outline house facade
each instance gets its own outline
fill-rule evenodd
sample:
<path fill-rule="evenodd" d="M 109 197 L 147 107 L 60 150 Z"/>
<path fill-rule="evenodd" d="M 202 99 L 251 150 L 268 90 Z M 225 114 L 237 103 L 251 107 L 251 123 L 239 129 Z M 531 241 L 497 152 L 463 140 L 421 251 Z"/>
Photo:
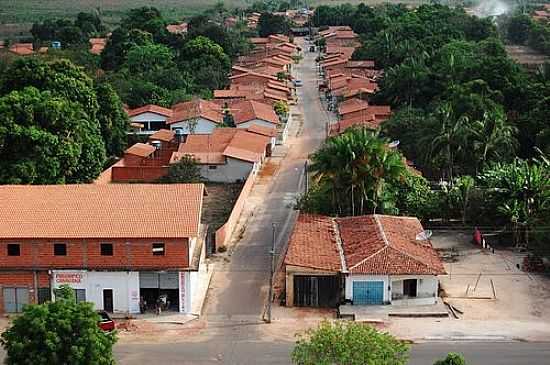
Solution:
<path fill-rule="evenodd" d="M 92 184 L 88 185 L 24 186 L 0 186 L 0 199 L 6 203 L 0 213 L 0 262 L 3 269 L 0 273 L 0 312 L 17 314 L 26 304 L 44 302 L 55 297 L 55 290 L 64 284 L 74 288 L 77 300 L 92 302 L 96 309 L 117 313 L 139 313 L 141 301 L 152 307 L 160 295 L 166 296 L 170 310 L 187 313 L 191 311 L 198 272 L 203 270 L 205 251 L 203 228 L 200 224 L 200 219 L 204 186 L 200 184 L 149 185 L 145 184 Z"/>
<path fill-rule="evenodd" d="M 167 121 L 168 124 L 171 130 L 177 131 L 179 130 L 182 135 L 195 134 L 211 134 L 213 130 L 223 123 L 223 114 L 221 106 L 210 101 L 200 99 L 187 102 L 179 103 L 172 106 L 173 114 Z"/>
<path fill-rule="evenodd" d="M 127 112 L 130 122 L 141 126 L 139 133 L 142 134 L 152 134 L 159 130 L 167 128 L 167 120 L 173 115 L 173 111 L 171 109 L 165 108 L 155 105 L 147 105 L 142 107 L 128 110 Z"/>
<path fill-rule="evenodd" d="M 428 305 L 437 303 L 439 282 L 437 276 L 445 274 L 443 265 L 437 253 L 427 239 L 421 224 L 416 218 L 379 215 L 339 218 L 316 215 L 301 214 L 292 233 L 284 263 L 285 273 L 285 297 L 287 306 L 335 306 L 345 303 L 356 305 Z"/>
<path fill-rule="evenodd" d="M 171 163 L 175 163 L 185 156 L 192 156 L 200 167 L 201 175 L 204 179 L 214 182 L 229 182 L 244 181 L 252 174 L 257 174 L 267 154 L 271 137 L 259 133 L 255 133 L 236 128 L 217 128 L 212 134 L 202 135 L 190 135 L 185 143 L 180 145 L 178 151 L 173 154 Z"/>

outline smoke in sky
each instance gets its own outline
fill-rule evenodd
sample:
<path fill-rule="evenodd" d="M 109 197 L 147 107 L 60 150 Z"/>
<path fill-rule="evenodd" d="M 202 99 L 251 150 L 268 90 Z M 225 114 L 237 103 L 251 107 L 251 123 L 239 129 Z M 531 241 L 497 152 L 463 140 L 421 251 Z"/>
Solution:
<path fill-rule="evenodd" d="M 501 0 L 481 0 L 478 5 L 471 8 L 477 16 L 482 17 L 493 17 L 498 16 L 511 11 L 513 7 Z"/>

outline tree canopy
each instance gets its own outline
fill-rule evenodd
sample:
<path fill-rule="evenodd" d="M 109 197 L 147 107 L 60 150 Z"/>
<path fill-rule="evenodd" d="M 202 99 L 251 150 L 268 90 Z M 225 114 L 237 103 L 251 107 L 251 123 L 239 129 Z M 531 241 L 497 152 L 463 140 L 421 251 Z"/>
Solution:
<path fill-rule="evenodd" d="M 23 314 L 15 318 L 11 326 L 2 334 L 1 342 L 7 354 L 5 363 L 9 365 L 36 365 L 59 364 L 88 365 L 111 365 L 115 364 L 112 351 L 113 344 L 117 341 L 115 333 L 105 333 L 98 327 L 99 316 L 95 311 L 92 304 L 84 302 L 76 303 L 76 299 L 72 288 L 65 286 L 56 291 L 56 301 L 38 305 L 28 305 L 23 310 Z"/>
<path fill-rule="evenodd" d="M 365 364 L 374 365 L 405 365 L 408 360 L 408 346 L 387 333 L 380 332 L 368 325 L 355 322 L 338 322 L 334 323 L 322 322 L 319 327 L 308 331 L 300 336 L 291 355 L 293 363 L 297 365 L 327 365 L 338 364 L 361 365 Z"/>

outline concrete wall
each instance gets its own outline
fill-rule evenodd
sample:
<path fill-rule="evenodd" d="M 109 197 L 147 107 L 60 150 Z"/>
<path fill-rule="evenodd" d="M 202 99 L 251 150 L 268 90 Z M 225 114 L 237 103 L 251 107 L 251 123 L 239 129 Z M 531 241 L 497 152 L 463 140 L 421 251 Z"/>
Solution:
<path fill-rule="evenodd" d="M 216 231 L 215 236 L 215 241 L 217 248 L 221 245 L 227 245 L 236 226 L 242 212 L 245 203 L 252 189 L 255 179 L 256 174 L 250 174 L 245 183 L 237 200 L 234 205 L 231 213 L 228 219 L 225 224 Z"/>
<path fill-rule="evenodd" d="M 55 270 L 52 274 L 51 288 L 55 289 L 65 284 L 75 289 L 86 289 L 86 301 L 94 303 L 95 308 L 99 310 L 103 310 L 103 289 L 113 289 L 113 311 L 120 313 L 139 313 L 139 276 L 138 272 L 102 272 L 79 270 Z M 52 292 L 52 297 L 54 296 L 54 292 Z"/>
<path fill-rule="evenodd" d="M 170 129 L 173 130 L 180 128 L 183 129 L 183 134 L 212 134 L 213 130 L 218 126 L 218 124 L 209 120 L 202 118 L 199 118 L 191 120 L 174 123 L 170 125 Z"/>
<path fill-rule="evenodd" d="M 255 169 L 255 163 L 240 160 L 228 157 L 226 160 L 226 164 L 200 165 L 201 176 L 209 181 L 216 182 L 225 182 L 230 183 L 235 182 L 238 180 L 244 181 Z M 212 169 L 209 167 L 215 167 Z"/>

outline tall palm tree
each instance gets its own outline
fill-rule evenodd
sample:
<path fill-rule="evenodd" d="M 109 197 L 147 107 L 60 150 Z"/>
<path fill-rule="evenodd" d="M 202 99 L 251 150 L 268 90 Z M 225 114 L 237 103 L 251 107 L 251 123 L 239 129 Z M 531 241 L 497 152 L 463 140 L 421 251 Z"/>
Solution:
<path fill-rule="evenodd" d="M 506 121 L 503 111 L 498 111 L 494 113 L 485 112 L 480 120 L 476 120 L 471 122 L 468 128 L 473 137 L 473 152 L 478 163 L 476 165 L 476 174 L 486 166 L 488 159 L 501 160 L 508 156 L 512 156 L 517 147 L 517 143 L 515 136 L 517 129 Z"/>
<path fill-rule="evenodd" d="M 382 206 L 385 190 L 388 185 L 404 178 L 406 170 L 402 155 L 397 151 L 387 146 L 387 141 L 379 137 L 377 133 L 365 128 L 354 128 L 339 136 L 329 139 L 322 148 L 313 155 L 311 168 L 314 172 L 313 179 L 320 184 L 326 184 L 331 192 L 334 211 L 338 214 L 348 212 L 352 215 L 361 215 L 365 213 L 366 203 L 370 203 L 373 212 L 376 213 L 378 207 Z"/>
<path fill-rule="evenodd" d="M 427 161 L 433 161 L 434 158 L 443 158 L 447 174 L 446 178 L 452 182 L 454 174 L 454 165 L 457 157 L 467 149 L 467 142 L 466 138 L 467 132 L 467 125 L 469 121 L 468 117 L 463 115 L 459 116 L 455 115 L 454 111 L 450 103 L 446 103 L 439 107 L 435 113 L 440 123 L 440 128 L 425 136 L 423 142 L 429 145 L 427 157 Z"/>

